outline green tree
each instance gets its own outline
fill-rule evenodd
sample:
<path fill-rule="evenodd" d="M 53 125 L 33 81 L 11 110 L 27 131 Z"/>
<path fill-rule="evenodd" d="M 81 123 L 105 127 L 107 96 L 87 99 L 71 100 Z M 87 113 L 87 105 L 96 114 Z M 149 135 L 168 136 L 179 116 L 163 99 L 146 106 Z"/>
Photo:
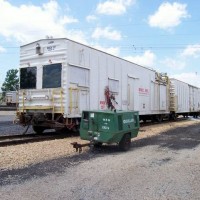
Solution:
<path fill-rule="evenodd" d="M 12 70 L 8 70 L 6 76 L 4 83 L 2 85 L 1 89 L 3 92 L 10 91 L 15 91 L 17 90 L 19 86 L 19 82 L 18 71 L 17 69 L 10 69 Z"/>

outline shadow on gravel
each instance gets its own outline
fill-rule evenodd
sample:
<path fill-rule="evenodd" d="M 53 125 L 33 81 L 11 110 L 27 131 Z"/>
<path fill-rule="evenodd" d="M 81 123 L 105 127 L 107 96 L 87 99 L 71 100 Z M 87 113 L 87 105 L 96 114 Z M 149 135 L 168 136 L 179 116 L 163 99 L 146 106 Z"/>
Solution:
<path fill-rule="evenodd" d="M 56 173 L 61 174 L 65 172 L 66 168 L 72 167 L 77 165 L 85 161 L 89 160 L 93 157 L 92 153 L 91 155 L 87 153 L 82 153 L 84 154 L 78 154 L 74 156 L 70 157 L 67 157 L 56 159 L 51 160 L 36 164 L 28 166 L 28 167 L 21 169 L 5 170 L 0 171 L 0 187 L 3 186 L 13 184 L 19 184 L 25 181 L 40 177 L 44 177 L 50 174 L 54 174 Z"/>
<path fill-rule="evenodd" d="M 168 148 L 174 150 L 190 149 L 194 148 L 200 144 L 200 126 L 198 123 L 197 125 L 193 125 L 185 127 L 180 127 L 169 130 L 170 131 L 160 133 L 160 135 L 157 135 L 150 137 L 138 140 L 133 141 L 131 146 L 135 148 L 140 147 L 156 145 L 160 146 L 162 149 L 163 147 Z"/>
<path fill-rule="evenodd" d="M 55 173 L 61 174 L 66 172 L 67 168 L 73 167 L 78 165 L 86 161 L 94 159 L 98 157 L 102 157 L 107 155 L 111 155 L 111 156 L 115 155 L 122 154 L 117 145 L 104 145 L 100 148 L 98 148 L 91 151 L 75 155 L 70 157 L 68 156 L 62 158 L 51 160 L 36 164 L 32 165 L 22 169 L 6 170 L 0 170 L 0 186 L 8 185 L 13 184 L 18 184 L 31 179 L 40 177 L 44 177 L 51 174 L 57 174 Z M 139 139 L 132 142 L 132 147 L 129 151 L 134 151 L 138 146 L 139 148 L 147 146 L 157 145 L 161 148 L 167 148 L 175 150 L 188 149 L 196 148 L 195 147 L 200 144 L 200 125 L 191 125 L 193 126 L 175 128 L 168 131 L 164 132 L 159 135 L 154 136 L 142 139 Z"/>
<path fill-rule="evenodd" d="M 3 186 L 13 184 L 19 184 L 32 179 L 40 177 L 41 178 L 47 176 L 51 174 L 61 174 L 65 172 L 66 172 L 67 168 L 70 168 L 78 165 L 86 161 L 94 159 L 98 157 L 104 156 L 110 154 L 108 155 L 112 155 L 122 153 L 119 149 L 117 145 L 104 145 L 100 148 L 96 148 L 92 150 L 88 150 L 88 152 L 82 153 L 81 154 L 77 153 L 76 155 L 70 157 L 68 156 L 43 162 L 37 164 L 31 165 L 21 169 L 5 170 L 0 170 L 0 187 Z"/>

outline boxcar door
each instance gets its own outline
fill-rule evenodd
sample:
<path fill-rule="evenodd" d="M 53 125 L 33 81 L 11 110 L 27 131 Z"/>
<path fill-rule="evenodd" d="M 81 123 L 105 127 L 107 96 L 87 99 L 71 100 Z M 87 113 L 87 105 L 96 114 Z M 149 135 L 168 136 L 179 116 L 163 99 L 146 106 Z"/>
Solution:
<path fill-rule="evenodd" d="M 80 91 L 79 96 L 79 100 L 80 102 L 79 101 L 80 108 L 81 113 L 83 110 L 88 110 L 89 108 L 89 89 L 85 88 L 80 88 L 79 91 Z"/>
<path fill-rule="evenodd" d="M 190 96 L 190 111 L 194 111 L 194 92 L 192 87 L 191 86 L 189 90 Z"/>
<path fill-rule="evenodd" d="M 70 65 L 69 68 L 69 81 L 71 86 L 69 90 L 69 102 L 70 114 L 75 114 L 73 115 L 80 114 L 81 114 L 82 110 L 89 109 L 89 93 L 90 89 L 89 85 L 90 75 L 90 71 L 89 69 L 78 66 Z"/>
<path fill-rule="evenodd" d="M 163 85 L 160 85 L 160 110 L 162 110 L 162 111 L 167 109 L 167 87 Z"/>
<path fill-rule="evenodd" d="M 127 95 L 128 105 L 128 110 L 137 110 L 138 112 L 139 108 L 139 95 L 138 88 L 137 79 L 130 77 L 128 77 L 128 86 L 127 91 L 128 95 L 127 93 L 128 97 Z"/>
<path fill-rule="evenodd" d="M 160 97 L 159 99 L 160 95 L 159 87 L 158 83 L 152 82 L 151 83 L 151 110 L 154 111 L 158 111 L 160 106 L 160 100 L 159 102 Z"/>

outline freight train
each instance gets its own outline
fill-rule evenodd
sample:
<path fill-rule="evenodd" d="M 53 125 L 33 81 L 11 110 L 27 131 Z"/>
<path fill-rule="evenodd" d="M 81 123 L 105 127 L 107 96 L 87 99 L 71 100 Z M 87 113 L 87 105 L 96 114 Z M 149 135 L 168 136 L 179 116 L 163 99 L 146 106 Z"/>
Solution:
<path fill-rule="evenodd" d="M 200 89 L 177 80 L 169 78 L 166 73 L 159 73 L 153 69 L 139 65 L 109 54 L 86 45 L 64 38 L 59 38 L 55 39 L 44 39 L 33 42 L 20 47 L 20 78 L 19 101 L 17 116 L 17 121 L 22 125 L 31 125 L 36 133 L 40 133 L 49 128 L 57 130 L 65 128 L 72 130 L 77 130 L 80 124 L 81 114 L 83 110 L 132 110 L 139 111 L 140 119 L 144 121 L 149 120 L 161 121 L 165 118 L 170 118 L 174 119 L 179 115 L 187 116 L 190 115 L 198 116 L 200 109 Z"/>

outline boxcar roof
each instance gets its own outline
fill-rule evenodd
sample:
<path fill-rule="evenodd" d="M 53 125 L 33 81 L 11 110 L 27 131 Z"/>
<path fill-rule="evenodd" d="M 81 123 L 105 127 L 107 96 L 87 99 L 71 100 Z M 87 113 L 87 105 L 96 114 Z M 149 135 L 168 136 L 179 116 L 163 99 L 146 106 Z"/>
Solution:
<path fill-rule="evenodd" d="M 183 81 L 179 80 L 175 78 L 170 78 L 170 80 L 175 80 L 183 83 L 195 88 L 200 89 L 199 87 L 192 85 Z"/>
<path fill-rule="evenodd" d="M 144 68 L 149 70 L 152 71 L 156 72 L 156 70 L 152 68 L 140 65 L 136 63 L 132 62 L 120 57 L 113 55 L 103 51 L 90 46 L 84 44 L 79 42 L 77 42 L 73 40 L 66 38 L 46 38 L 48 39 L 43 39 L 37 40 L 33 42 L 20 46 L 20 48 L 27 46 L 31 44 L 33 44 L 37 42 L 48 40 L 66 40 L 79 44 L 84 46 L 95 50 L 111 56 L 127 62 L 131 63 Z"/>

